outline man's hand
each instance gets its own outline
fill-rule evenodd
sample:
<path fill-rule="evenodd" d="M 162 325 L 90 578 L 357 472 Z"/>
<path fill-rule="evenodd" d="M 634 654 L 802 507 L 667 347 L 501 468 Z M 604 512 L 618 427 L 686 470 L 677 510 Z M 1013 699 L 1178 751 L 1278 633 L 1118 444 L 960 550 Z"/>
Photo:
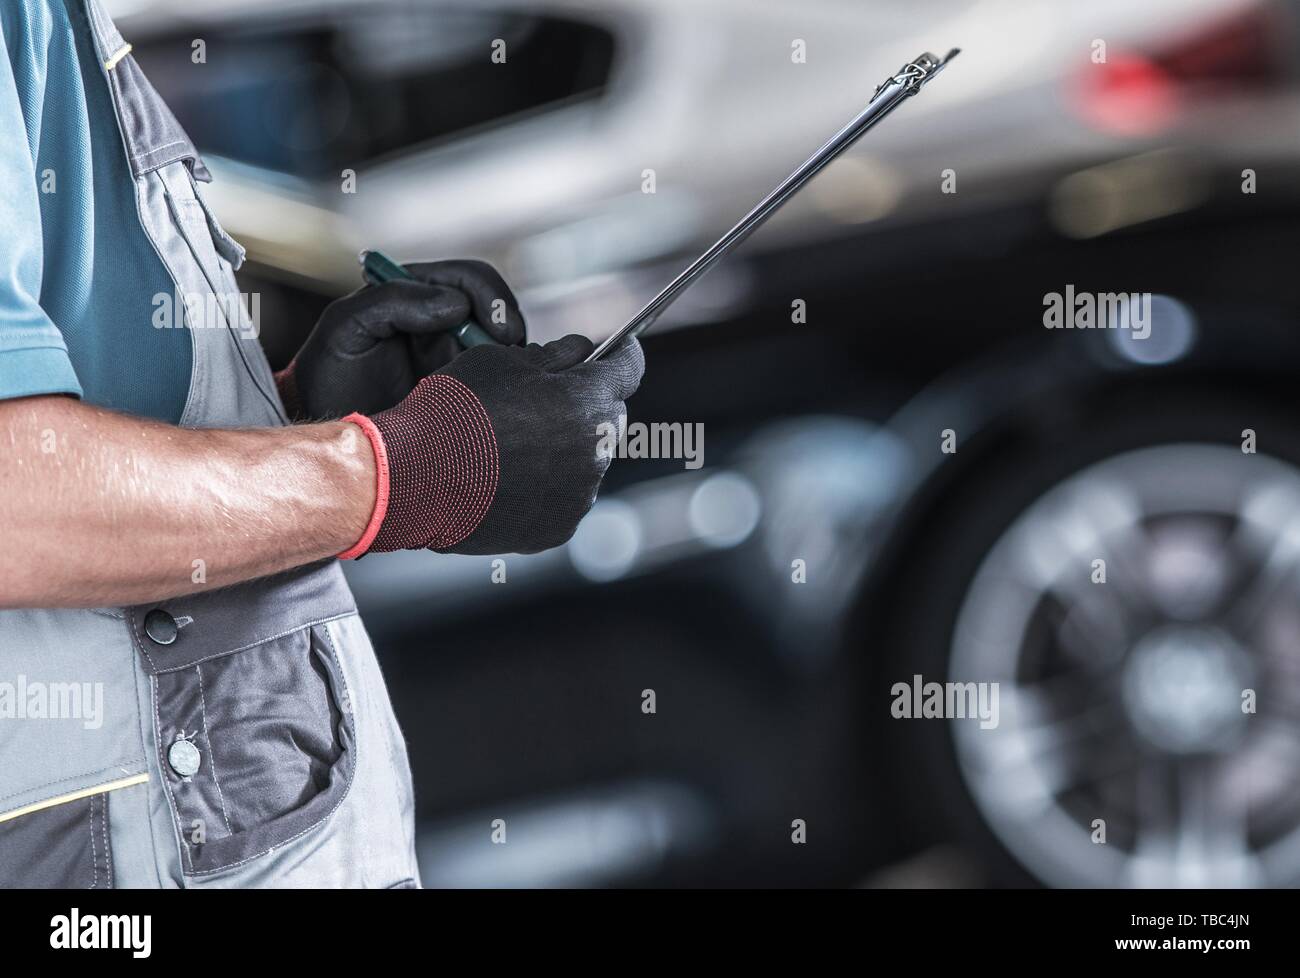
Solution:
<path fill-rule="evenodd" d="M 60 395 L 0 401 L 0 524 L 7 534 L 0 550 L 0 608 L 116 606 L 142 603 L 264 576 L 336 555 L 422 547 L 460 553 L 534 552 L 564 543 L 594 500 L 609 460 L 597 452 L 603 424 L 616 425 L 645 366 L 639 345 L 631 339 L 598 363 L 583 363 L 593 346 L 585 338 L 570 336 L 546 346 L 476 346 L 424 380 L 396 407 L 372 417 L 258 430 L 187 429 L 104 410 Z"/>
<path fill-rule="evenodd" d="M 367 286 L 329 305 L 291 365 L 277 375 L 277 382 L 290 415 L 297 420 L 339 418 L 353 411 L 368 415 L 391 408 L 409 394 L 419 380 L 446 365 L 461 351 L 457 342 L 448 332 L 471 318 L 499 342 L 508 345 L 522 343 L 526 329 L 516 299 L 500 275 L 488 264 L 476 261 L 446 261 L 405 265 L 417 281 L 397 281 L 377 286 Z"/>
<path fill-rule="evenodd" d="M 378 467 L 377 505 L 365 534 L 345 556 L 358 556 L 364 552 L 423 548 L 467 554 L 532 553 L 565 543 L 592 505 L 611 458 L 598 453 L 603 425 L 616 425 L 626 410 L 624 400 L 638 388 L 645 364 L 639 342 L 630 338 L 599 362 L 583 363 L 594 347 L 585 337 L 571 335 L 548 344 L 523 347 L 479 346 L 464 353 L 442 370 L 422 380 L 399 405 L 372 418 L 348 416 L 369 435 Z"/>

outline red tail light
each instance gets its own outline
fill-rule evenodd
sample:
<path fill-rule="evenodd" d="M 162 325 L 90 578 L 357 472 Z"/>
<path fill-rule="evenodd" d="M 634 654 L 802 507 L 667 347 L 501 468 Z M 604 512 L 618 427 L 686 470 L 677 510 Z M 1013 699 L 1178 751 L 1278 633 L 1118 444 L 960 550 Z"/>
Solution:
<path fill-rule="evenodd" d="M 1076 77 L 1069 97 L 1080 118 L 1101 130 L 1123 136 L 1155 135 L 1170 126 L 1188 104 L 1215 96 L 1284 87 L 1299 53 L 1294 19 L 1284 5 L 1268 3 L 1229 18 L 1207 22 L 1140 51 L 1110 49 L 1105 63 L 1088 63 Z"/>

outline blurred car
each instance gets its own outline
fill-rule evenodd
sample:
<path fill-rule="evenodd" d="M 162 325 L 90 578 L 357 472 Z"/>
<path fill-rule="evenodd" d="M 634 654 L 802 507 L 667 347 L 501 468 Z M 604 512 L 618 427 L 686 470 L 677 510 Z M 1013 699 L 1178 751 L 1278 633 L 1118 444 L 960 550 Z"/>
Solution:
<path fill-rule="evenodd" d="M 399 256 L 476 253 L 498 265 L 528 298 L 534 334 L 544 340 L 574 330 L 600 336 L 625 319 L 691 254 L 714 238 L 864 104 L 881 80 L 917 53 L 958 38 L 965 46 L 959 79 L 933 88 L 798 196 L 747 248 L 753 254 L 984 210 L 1045 192 L 1064 173 L 1165 136 L 1172 123 L 1195 152 L 1219 152 L 1230 129 L 1278 131 L 1276 100 L 1222 86 L 1218 56 L 1202 54 L 1197 30 L 1242 6 L 1238 0 L 1167 0 L 1139 5 L 1110 0 L 1072 11 L 1048 0 L 940 0 L 919 13 L 907 2 L 843 3 L 538 0 L 472 3 L 312 0 L 271 8 L 244 0 L 180 7 L 165 0 L 127 0 L 125 19 L 139 58 L 187 128 L 198 132 L 217 180 L 209 196 L 270 279 L 291 279 L 329 295 L 355 286 L 357 250 L 377 245 Z M 737 263 L 701 285 L 664 325 L 729 315 L 762 299 L 761 286 Z M 1135 53 L 1148 38 L 1169 36 L 1171 25 L 1193 57 L 1163 65 Z M 1248 77 L 1278 70 L 1270 42 L 1260 41 L 1238 53 Z M 1212 112 L 1182 111 L 1206 87 L 1220 89 Z M 936 193 L 944 170 L 960 175 L 956 193 Z M 1098 41 L 1108 62 L 1092 63 Z"/>
<path fill-rule="evenodd" d="M 262 295 L 263 342 L 283 363 L 326 300 L 356 284 L 356 250 L 375 245 L 401 258 L 474 255 L 495 261 L 519 287 L 532 338 L 607 333 L 857 109 L 887 74 L 924 49 L 964 48 L 947 75 L 818 179 L 647 337 L 649 371 L 632 419 L 704 424 L 706 465 L 693 471 L 673 459 L 621 461 L 573 542 L 546 555 L 492 559 L 400 554 L 348 568 L 412 747 L 426 884 L 1292 885 L 1300 881 L 1299 634 L 1293 517 L 1300 494 L 1300 431 L 1293 395 L 1300 300 L 1289 269 L 1297 247 L 1300 37 L 1295 4 L 1210 0 L 1064 5 L 1048 2 L 710 2 L 208 3 L 200 9 L 136 0 L 116 11 L 140 61 L 206 155 L 218 214 L 251 253 L 245 283 Z M 999 726 L 895 719 L 891 690 L 913 678 L 1000 684 Z M 1043 298 L 1066 289 L 1154 293 L 1147 339 L 1123 328 L 1044 330 Z"/>

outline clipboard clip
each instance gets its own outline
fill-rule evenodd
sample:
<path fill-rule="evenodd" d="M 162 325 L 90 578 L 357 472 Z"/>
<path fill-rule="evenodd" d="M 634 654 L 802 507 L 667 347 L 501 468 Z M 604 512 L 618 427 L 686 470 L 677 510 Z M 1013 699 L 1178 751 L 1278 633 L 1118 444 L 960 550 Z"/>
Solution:
<path fill-rule="evenodd" d="M 961 48 L 953 48 L 941 59 L 927 52 L 903 67 L 899 72 L 887 79 L 878 86 L 873 94 L 873 99 L 891 85 L 907 85 L 905 96 L 916 95 L 923 85 L 941 71 L 951 59 L 960 53 Z"/>
<path fill-rule="evenodd" d="M 701 254 L 628 322 L 603 340 L 587 358 L 587 362 L 599 359 L 626 337 L 638 335 L 650 326 L 668 306 L 730 251 L 743 241 L 813 177 L 904 101 L 907 96 L 917 94 L 923 85 L 938 74 L 961 49 L 953 48 L 942 60 L 928 51 L 907 64 L 878 87 L 867 105 L 802 164 L 762 199 L 735 225 Z"/>

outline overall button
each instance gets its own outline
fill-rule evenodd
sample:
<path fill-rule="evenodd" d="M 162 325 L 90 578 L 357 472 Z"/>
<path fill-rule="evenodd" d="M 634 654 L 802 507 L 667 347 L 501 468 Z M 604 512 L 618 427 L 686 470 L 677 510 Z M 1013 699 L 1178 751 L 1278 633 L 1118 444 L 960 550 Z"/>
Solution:
<path fill-rule="evenodd" d="M 190 740 L 178 739 L 170 747 L 168 753 L 168 763 L 178 776 L 188 778 L 197 773 L 201 765 L 201 755 L 199 750 Z"/>
<path fill-rule="evenodd" d="M 174 618 L 162 609 L 154 609 L 147 613 L 144 619 L 144 629 L 146 634 L 154 643 L 165 646 L 175 643 L 178 632 L 178 627 Z"/>

